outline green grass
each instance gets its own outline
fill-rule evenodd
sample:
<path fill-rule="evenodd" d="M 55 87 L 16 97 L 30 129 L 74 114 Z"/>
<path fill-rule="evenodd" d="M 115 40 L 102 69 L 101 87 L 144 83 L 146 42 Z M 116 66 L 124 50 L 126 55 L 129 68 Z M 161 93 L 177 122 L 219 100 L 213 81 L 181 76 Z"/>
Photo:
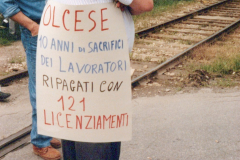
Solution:
<path fill-rule="evenodd" d="M 11 45 L 11 43 L 15 41 L 20 39 L 20 33 L 19 26 L 20 25 L 16 24 L 16 33 L 13 35 L 9 33 L 9 29 L 7 28 L 0 27 L 0 46 L 4 46 Z M 0 14 L 0 26 L 1 26 L 3 18 Z"/>
<path fill-rule="evenodd" d="M 150 12 L 145 13 L 137 16 L 134 16 L 134 21 L 138 20 L 139 19 L 143 18 L 147 16 L 152 16 L 161 15 L 161 12 L 163 12 L 170 9 L 173 9 L 178 6 L 178 4 L 185 2 L 192 2 L 196 0 L 154 0 L 154 9 Z"/>
<path fill-rule="evenodd" d="M 0 46 L 4 46 L 11 45 L 11 43 L 12 41 L 8 39 L 0 37 Z M 0 34 L 0 36 L 1 36 L 1 35 Z"/>
<path fill-rule="evenodd" d="M 213 62 L 209 64 L 205 64 L 200 66 L 201 68 L 202 69 L 210 73 L 225 74 L 232 74 L 234 72 L 239 72 L 240 70 L 240 53 L 238 54 L 233 56 L 227 57 L 219 57 L 213 61 Z"/>
<path fill-rule="evenodd" d="M 157 14 L 162 11 L 166 11 L 167 10 L 175 7 L 179 4 L 185 2 L 191 2 L 196 0 L 154 0 L 154 8 L 152 12 L 153 16 L 155 14 Z"/>
<path fill-rule="evenodd" d="M 21 57 L 17 56 L 18 57 L 12 57 L 9 61 L 9 63 L 15 63 L 22 64 L 20 63 L 25 62 L 25 57 Z"/>
<path fill-rule="evenodd" d="M 162 6 L 170 6 L 178 4 L 179 2 L 186 1 L 193 1 L 191 0 L 154 0 L 154 5 L 155 7 Z"/>
<path fill-rule="evenodd" d="M 221 87 L 231 87 L 236 86 L 236 82 L 235 82 L 231 79 L 227 78 L 224 78 L 216 80 L 216 84 L 214 85 Z"/>

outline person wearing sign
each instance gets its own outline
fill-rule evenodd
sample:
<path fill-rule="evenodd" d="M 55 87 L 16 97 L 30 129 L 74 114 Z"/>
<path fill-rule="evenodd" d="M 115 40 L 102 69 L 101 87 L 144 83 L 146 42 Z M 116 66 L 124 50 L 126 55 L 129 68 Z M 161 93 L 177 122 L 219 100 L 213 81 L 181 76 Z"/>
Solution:
<path fill-rule="evenodd" d="M 94 143 L 78 142 L 66 140 L 62 140 L 63 158 L 66 160 L 118 160 L 120 156 L 120 152 L 121 142 L 99 143 Z M 129 50 L 130 53 L 131 51 L 133 46 L 134 38 L 134 24 L 131 15 L 135 15 L 140 14 L 144 12 L 152 10 L 153 6 L 153 0 L 118 0 L 116 6 L 121 8 L 124 20 L 126 30 L 128 38 Z M 95 4 L 113 2 L 113 0 L 97 0 L 93 1 L 85 0 L 54 0 L 56 1 L 65 4 L 77 5 L 90 4 Z"/>
<path fill-rule="evenodd" d="M 36 103 L 36 56 L 37 38 L 41 16 L 45 5 L 45 0 L 30 0 L 32 1 L 26 0 L 0 0 L 0 13 L 2 13 L 5 18 L 10 18 L 21 25 L 20 30 L 21 28 L 21 34 L 22 42 L 26 52 L 29 77 L 29 86 L 30 100 L 32 107 L 32 121 L 31 142 L 33 145 L 33 149 L 34 153 L 40 156 L 44 159 L 49 159 L 53 160 L 62 158 L 60 152 L 52 147 L 58 148 L 61 147 L 61 142 L 51 137 L 40 135 L 37 132 L 37 126 Z"/>

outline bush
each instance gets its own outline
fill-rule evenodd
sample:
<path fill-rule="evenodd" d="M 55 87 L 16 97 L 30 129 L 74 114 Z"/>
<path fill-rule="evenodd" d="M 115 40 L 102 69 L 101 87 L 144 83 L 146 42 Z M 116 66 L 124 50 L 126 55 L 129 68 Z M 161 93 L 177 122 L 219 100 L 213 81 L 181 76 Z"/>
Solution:
<path fill-rule="evenodd" d="M 4 18 L 2 17 L 4 16 L 0 15 L 0 27 L 1 25 L 0 32 L 0 45 L 10 45 L 13 41 L 20 40 L 20 36 L 21 38 L 20 33 L 19 26 L 16 22 L 15 25 L 16 30 L 15 34 L 11 34 L 9 33 L 9 29 L 2 26 L 2 22 Z"/>

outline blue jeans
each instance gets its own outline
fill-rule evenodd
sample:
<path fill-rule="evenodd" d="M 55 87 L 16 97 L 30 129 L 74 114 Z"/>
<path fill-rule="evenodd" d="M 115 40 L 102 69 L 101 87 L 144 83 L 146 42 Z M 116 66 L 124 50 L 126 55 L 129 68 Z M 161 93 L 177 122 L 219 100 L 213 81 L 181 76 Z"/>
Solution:
<path fill-rule="evenodd" d="M 30 100 L 32 107 L 32 122 L 31 139 L 31 143 L 37 147 L 41 148 L 49 146 L 51 141 L 52 137 L 51 137 L 40 135 L 37 132 L 37 122 L 36 103 L 36 58 L 37 40 L 37 36 L 32 37 L 30 31 L 27 29 L 23 27 L 20 27 L 21 31 L 21 38 L 23 45 L 25 49 L 27 60 L 27 64 L 29 76 L 29 88 Z"/>

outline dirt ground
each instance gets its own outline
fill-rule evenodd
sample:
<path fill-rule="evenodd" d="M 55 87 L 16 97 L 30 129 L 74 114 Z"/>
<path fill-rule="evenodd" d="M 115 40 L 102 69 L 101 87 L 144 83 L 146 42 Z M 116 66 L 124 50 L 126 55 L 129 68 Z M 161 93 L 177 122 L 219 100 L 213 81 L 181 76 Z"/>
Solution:
<path fill-rule="evenodd" d="M 172 68 L 169 68 L 164 74 L 156 75 L 147 80 L 142 81 L 138 86 L 133 89 L 133 100 L 134 98 L 143 97 L 148 97 L 169 95 L 187 93 L 195 93 L 204 88 L 205 90 L 209 90 L 209 92 L 220 93 L 239 91 L 240 87 L 240 76 L 239 74 L 223 76 L 223 77 L 216 75 L 212 75 L 202 70 L 197 70 L 193 73 L 189 73 L 189 72 L 184 66 L 181 62 L 180 64 Z M 217 81 L 226 81 L 226 79 L 232 81 L 230 82 L 235 84 L 234 85 L 228 86 L 226 85 L 222 86 L 216 85 Z"/>
<path fill-rule="evenodd" d="M 3 76 L 7 75 L 9 73 L 21 70 L 26 69 L 25 54 L 24 48 L 23 47 L 21 41 L 16 41 L 18 42 L 14 42 L 12 45 L 8 46 L 0 47 L 0 77 Z"/>

